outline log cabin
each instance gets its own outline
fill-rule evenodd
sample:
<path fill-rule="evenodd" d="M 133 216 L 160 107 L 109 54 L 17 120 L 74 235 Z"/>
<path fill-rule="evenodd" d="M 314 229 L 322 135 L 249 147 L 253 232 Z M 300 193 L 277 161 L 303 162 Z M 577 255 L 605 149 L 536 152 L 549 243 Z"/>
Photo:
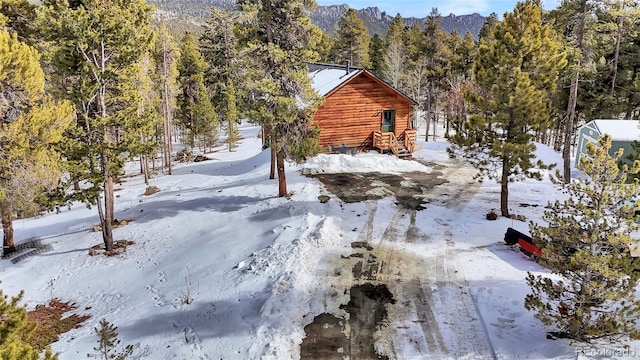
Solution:
<path fill-rule="evenodd" d="M 417 103 L 413 100 L 365 69 L 346 66 L 322 64 L 310 64 L 309 69 L 313 87 L 325 100 L 314 115 L 314 122 L 320 129 L 319 145 L 325 153 L 352 153 L 374 149 L 382 152 L 390 152 L 401 158 L 411 158 L 416 144 L 416 132 L 412 127 L 411 117 L 412 109 Z"/>

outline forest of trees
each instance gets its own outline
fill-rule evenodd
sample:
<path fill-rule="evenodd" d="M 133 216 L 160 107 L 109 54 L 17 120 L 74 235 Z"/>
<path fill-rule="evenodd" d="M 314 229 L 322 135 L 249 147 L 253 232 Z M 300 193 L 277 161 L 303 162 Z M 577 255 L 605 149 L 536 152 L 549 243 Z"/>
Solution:
<path fill-rule="evenodd" d="M 313 113 L 322 101 L 311 88 L 306 64 L 312 62 L 345 63 L 366 68 L 416 101 L 415 122 L 424 124 L 424 141 L 445 135 L 452 143 L 451 155 L 471 158 L 482 174 L 502 183 L 501 214 L 508 217 L 508 182 L 536 175 L 532 161 L 535 141 L 545 143 L 563 154 L 565 167 L 564 182 L 570 182 L 569 158 L 578 125 L 595 118 L 637 118 L 640 111 L 640 4 L 634 1 L 568 0 L 552 11 L 544 11 L 539 0 L 522 1 L 501 20 L 495 13 L 489 16 L 477 40 L 472 34 L 445 33 L 440 26 L 440 15 L 434 8 L 422 25 L 407 26 L 399 14 L 393 19 L 385 38 L 370 36 L 362 20 L 350 9 L 338 23 L 333 38 L 311 23 L 307 13 L 315 6 L 314 0 L 240 0 L 236 11 L 211 9 L 211 17 L 200 33 L 170 33 L 165 25 L 154 20 L 154 9 L 143 0 L 43 0 L 39 6 L 24 0 L 1 0 L 0 5 L 0 206 L 5 254 L 14 250 L 12 219 L 81 200 L 98 209 L 105 249 L 113 250 L 114 186 L 122 175 L 125 161 L 139 159 L 141 172 L 148 180 L 152 168 L 160 168 L 170 175 L 176 140 L 190 150 L 206 151 L 219 144 L 222 132 L 231 151 L 238 145 L 238 123 L 243 119 L 263 126 L 263 144 L 272 150 L 271 178 L 278 177 L 278 196 L 288 196 L 284 167 L 287 160 L 299 162 L 318 153 L 318 129 L 313 126 Z M 438 134 L 436 124 L 444 125 L 444 134 Z"/>

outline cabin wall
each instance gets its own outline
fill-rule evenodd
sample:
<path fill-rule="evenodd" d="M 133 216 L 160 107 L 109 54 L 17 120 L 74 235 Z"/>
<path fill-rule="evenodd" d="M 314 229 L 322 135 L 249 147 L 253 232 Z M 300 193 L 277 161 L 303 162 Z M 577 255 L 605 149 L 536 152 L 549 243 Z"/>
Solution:
<path fill-rule="evenodd" d="M 326 153 L 330 147 L 341 148 L 371 148 L 372 132 L 381 130 L 382 120 L 382 110 L 396 109 L 395 130 L 396 137 L 405 130 L 410 128 L 411 104 L 408 100 L 363 74 L 353 79 L 325 99 L 323 104 L 314 115 L 314 122 L 321 128 L 319 144 Z"/>
<path fill-rule="evenodd" d="M 574 161 L 574 166 L 578 167 L 581 158 L 584 154 L 586 157 L 586 149 L 589 142 L 593 143 L 597 143 L 600 134 L 597 129 L 592 122 L 591 122 L 580 128 L 578 135 L 578 142 L 576 148 L 576 155 Z"/>

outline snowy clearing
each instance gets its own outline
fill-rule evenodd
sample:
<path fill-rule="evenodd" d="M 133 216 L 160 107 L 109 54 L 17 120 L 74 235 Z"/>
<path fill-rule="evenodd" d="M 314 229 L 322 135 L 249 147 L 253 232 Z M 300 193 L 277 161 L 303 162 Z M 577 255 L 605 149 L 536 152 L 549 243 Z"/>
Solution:
<path fill-rule="evenodd" d="M 91 230 L 98 222 L 97 211 L 78 204 L 62 212 L 14 222 L 17 243 L 35 238 L 46 248 L 19 261 L 0 260 L 1 289 L 11 296 L 25 289 L 24 304 L 30 309 L 53 297 L 78 304 L 78 312 L 93 316 L 79 328 L 66 333 L 53 346 L 63 360 L 86 358 L 98 342 L 93 330 L 103 318 L 118 326 L 122 343 L 149 346 L 148 359 L 299 359 L 306 327 L 316 320 L 344 328 L 334 334 L 353 358 L 366 358 L 374 351 L 393 359 L 536 359 L 617 358 L 640 353 L 640 342 L 629 342 L 624 345 L 596 344 L 587 348 L 566 340 L 547 340 L 547 329 L 523 308 L 523 300 L 529 289 L 524 280 L 528 271 L 542 274 L 546 271 L 502 240 L 508 226 L 528 233 L 528 223 L 504 218 L 487 222 L 484 214 L 499 206 L 499 185 L 493 182 L 478 183 L 473 180 L 474 170 L 464 163 L 448 160 L 445 141 L 423 143 L 414 156 L 420 161 L 407 161 L 373 152 L 356 155 L 320 155 L 300 166 L 288 164 L 287 178 L 291 199 L 277 198 L 277 181 L 268 180 L 269 151 L 261 151 L 258 127 L 243 126 L 240 149 L 230 154 L 223 146 L 209 156 L 215 160 L 175 166 L 174 175 L 157 174 L 149 183 L 162 191 L 146 197 L 142 176 L 126 177 L 116 193 L 116 218 L 133 220 L 127 225 L 114 230 L 115 238 L 135 241 L 125 253 L 114 257 L 88 256 L 88 248 L 101 242 L 101 234 Z M 416 191 L 423 210 L 401 206 L 382 184 L 374 189 L 368 201 L 344 202 L 317 178 L 302 175 L 374 173 L 402 176 L 408 173 L 423 174 L 416 178 L 403 177 L 398 183 Z M 538 221 L 547 202 L 559 194 L 549 180 L 513 183 L 510 187 L 511 212 Z M 540 145 L 537 155 L 547 163 L 562 163 L 559 155 Z M 376 291 L 378 302 L 367 303 L 367 291 Z M 365 339 L 372 343 L 358 348 L 353 341 Z M 321 204 L 319 195 L 329 195 L 330 201 Z M 186 305 L 185 295 L 193 301 Z"/>

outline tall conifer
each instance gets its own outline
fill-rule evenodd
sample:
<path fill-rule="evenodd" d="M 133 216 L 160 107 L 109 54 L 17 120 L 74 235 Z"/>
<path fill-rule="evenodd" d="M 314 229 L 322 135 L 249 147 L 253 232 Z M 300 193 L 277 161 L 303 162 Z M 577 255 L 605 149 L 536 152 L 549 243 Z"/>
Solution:
<path fill-rule="evenodd" d="M 9 34 L 6 28 L 0 28 L 0 210 L 3 232 L 3 254 L 15 251 L 13 223 L 14 216 L 18 212 L 28 215 L 34 215 L 40 210 L 35 200 L 39 193 L 56 187 L 59 181 L 60 171 L 58 164 L 59 154 L 51 147 L 61 140 L 62 132 L 71 125 L 73 110 L 70 103 L 57 103 L 45 96 L 44 85 L 44 74 L 39 63 L 39 54 L 37 50 L 18 40 L 17 33 Z"/>
<path fill-rule="evenodd" d="M 333 47 L 333 57 L 335 62 L 342 63 L 348 60 L 354 66 L 370 67 L 370 63 L 368 51 L 369 47 L 370 39 L 368 32 L 363 20 L 359 18 L 355 9 L 348 9 L 336 25 L 335 34 L 335 39 Z"/>
<path fill-rule="evenodd" d="M 194 148 L 197 138 L 205 151 L 208 146 L 213 145 L 218 138 L 219 122 L 218 116 L 211 102 L 205 83 L 205 73 L 208 67 L 207 63 L 198 48 L 196 39 L 192 33 L 187 32 L 182 40 L 181 55 L 178 64 L 180 91 L 177 100 L 178 111 L 177 116 L 187 134 L 187 143 Z"/>
<path fill-rule="evenodd" d="M 279 197 L 288 196 L 284 167 L 285 160 L 302 161 L 308 156 L 313 156 L 320 150 L 317 143 L 319 131 L 312 126 L 312 116 L 319 105 L 319 97 L 311 86 L 306 62 L 318 58 L 310 46 L 312 33 L 308 10 L 315 8 L 315 2 L 298 0 L 241 0 L 240 4 L 245 16 L 237 29 L 248 57 L 256 61 L 252 65 L 255 70 L 250 75 L 253 80 L 252 95 L 254 100 L 251 104 L 249 117 L 264 127 L 269 138 L 267 143 L 272 148 L 272 164 L 276 164 L 278 177 Z"/>
<path fill-rule="evenodd" d="M 509 182 L 527 177 L 539 178 L 539 173 L 531 171 L 535 147 L 533 141 L 537 133 L 547 128 L 550 120 L 549 95 L 555 91 L 559 70 L 566 62 L 555 33 L 549 26 L 542 24 L 540 3 L 533 0 L 518 3 L 513 13 L 506 13 L 503 21 L 495 26 L 489 34 L 481 39 L 479 52 L 473 67 L 477 90 L 468 92 L 466 97 L 471 106 L 472 115 L 467 119 L 462 117 L 456 125 L 457 133 L 449 138 L 453 144 L 449 150 L 452 155 L 461 154 L 479 169 L 480 176 L 498 180 L 501 185 L 500 209 L 503 216 L 509 216 L 508 193 Z"/>
<path fill-rule="evenodd" d="M 48 28 L 43 34 L 53 54 L 52 60 L 58 74 L 63 75 L 60 85 L 69 99 L 75 103 L 78 113 L 78 126 L 69 136 L 70 140 L 66 145 L 68 159 L 74 162 L 74 169 L 70 171 L 73 180 L 84 180 L 92 186 L 77 193 L 77 197 L 97 205 L 105 248 L 112 251 L 114 244 L 112 231 L 114 220 L 114 183 L 122 170 L 123 158 L 129 151 L 122 137 L 132 134 L 121 111 L 128 111 L 131 99 L 121 98 L 123 83 L 134 81 L 130 68 L 139 64 L 148 49 L 152 39 L 150 24 L 153 8 L 143 0 L 82 0 L 71 3 L 66 0 L 45 0 L 40 8 L 42 28 Z"/>

